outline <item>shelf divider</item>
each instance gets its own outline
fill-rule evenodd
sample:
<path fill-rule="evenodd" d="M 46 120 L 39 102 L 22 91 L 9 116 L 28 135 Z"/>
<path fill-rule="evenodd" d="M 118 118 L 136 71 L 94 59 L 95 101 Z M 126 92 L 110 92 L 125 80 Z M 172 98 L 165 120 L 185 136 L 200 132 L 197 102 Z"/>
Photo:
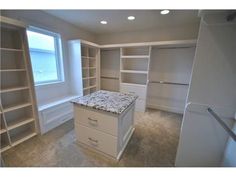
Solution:
<path fill-rule="evenodd" d="M 16 110 L 22 108 L 29 106 L 33 106 L 32 105 L 31 103 L 21 103 L 23 104 L 18 104 L 10 107 L 4 108 L 3 111 L 4 113 Z"/>
<path fill-rule="evenodd" d="M 9 92 L 17 91 L 29 89 L 29 87 L 27 86 L 23 86 L 21 87 L 17 87 L 5 88 L 1 90 L 0 89 L 0 93 L 4 93 Z"/>
<path fill-rule="evenodd" d="M 1 46 L 0 50 L 7 51 L 19 52 L 23 52 L 23 49 L 19 49 L 9 48 L 2 48 Z"/>

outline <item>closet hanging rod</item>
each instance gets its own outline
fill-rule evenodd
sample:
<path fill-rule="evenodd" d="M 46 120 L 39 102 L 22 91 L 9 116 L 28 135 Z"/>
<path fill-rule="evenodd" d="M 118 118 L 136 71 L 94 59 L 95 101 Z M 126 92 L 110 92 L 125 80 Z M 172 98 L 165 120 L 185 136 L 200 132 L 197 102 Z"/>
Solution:
<path fill-rule="evenodd" d="M 176 85 L 180 85 L 187 86 L 190 84 L 182 83 L 171 82 L 159 81 L 149 81 L 149 83 L 154 83 L 163 84 Z"/>
<path fill-rule="evenodd" d="M 171 47 L 167 46 L 165 47 L 159 46 L 161 47 L 157 46 L 153 46 L 153 48 L 162 49 L 179 49 L 192 48 L 196 46 L 179 46 L 173 47 L 175 46 Z"/>
<path fill-rule="evenodd" d="M 115 77 L 113 77 L 101 76 L 101 78 L 106 79 L 110 79 L 119 80 L 119 78 Z"/>
<path fill-rule="evenodd" d="M 235 142 L 236 140 L 236 135 L 226 124 L 210 107 L 207 108 L 208 114 L 209 112 L 212 116 L 212 117 L 216 119 L 217 121 L 225 130 L 233 139 Z"/>

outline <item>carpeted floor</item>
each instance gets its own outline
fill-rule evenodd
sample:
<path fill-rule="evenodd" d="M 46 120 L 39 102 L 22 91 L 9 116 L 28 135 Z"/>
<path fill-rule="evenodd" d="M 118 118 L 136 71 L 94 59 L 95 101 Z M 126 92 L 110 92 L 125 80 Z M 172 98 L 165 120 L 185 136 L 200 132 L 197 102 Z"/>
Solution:
<path fill-rule="evenodd" d="M 2 154 L 6 166 L 17 167 L 29 167 L 33 166 L 50 167 L 98 167 L 102 166 L 109 167 L 119 166 L 132 167 L 165 167 L 174 166 L 179 137 L 182 118 L 182 115 L 156 110 L 149 109 L 146 113 L 135 113 L 135 131 L 126 149 L 119 162 L 114 161 L 94 152 L 85 149 L 79 146 L 76 141 L 73 125 L 73 121 L 69 121 L 63 125 L 42 136 L 38 136 L 31 139 L 7 151 Z"/>

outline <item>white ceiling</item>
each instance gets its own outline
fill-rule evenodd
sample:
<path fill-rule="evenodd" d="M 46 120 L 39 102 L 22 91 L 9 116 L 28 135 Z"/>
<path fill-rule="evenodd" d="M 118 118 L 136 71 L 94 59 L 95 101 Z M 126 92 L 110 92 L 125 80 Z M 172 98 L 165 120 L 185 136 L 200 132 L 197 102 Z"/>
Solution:
<path fill-rule="evenodd" d="M 97 34 L 112 33 L 120 32 L 135 31 L 155 28 L 160 27 L 183 25 L 193 23 L 197 23 L 201 20 L 198 16 L 198 10 L 171 10 L 169 14 L 165 15 L 161 15 L 159 10 L 45 10 L 45 12 L 64 20 L 75 25 L 93 33 Z M 127 20 L 127 16 L 135 16 L 136 20 L 132 21 Z M 100 24 L 100 20 L 105 20 L 109 23 L 105 25 Z"/>

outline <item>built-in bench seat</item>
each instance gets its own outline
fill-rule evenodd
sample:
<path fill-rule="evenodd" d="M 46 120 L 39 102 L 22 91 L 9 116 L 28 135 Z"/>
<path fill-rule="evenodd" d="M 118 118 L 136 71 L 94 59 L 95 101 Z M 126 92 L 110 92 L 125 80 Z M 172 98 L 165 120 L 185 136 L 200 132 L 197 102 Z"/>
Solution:
<path fill-rule="evenodd" d="M 39 116 L 39 120 L 40 124 L 41 134 L 43 134 L 56 127 L 73 118 L 73 107 L 72 103 L 70 103 L 71 100 L 76 98 L 80 96 L 72 95 L 62 97 L 53 99 L 43 103 L 38 106 Z"/>

